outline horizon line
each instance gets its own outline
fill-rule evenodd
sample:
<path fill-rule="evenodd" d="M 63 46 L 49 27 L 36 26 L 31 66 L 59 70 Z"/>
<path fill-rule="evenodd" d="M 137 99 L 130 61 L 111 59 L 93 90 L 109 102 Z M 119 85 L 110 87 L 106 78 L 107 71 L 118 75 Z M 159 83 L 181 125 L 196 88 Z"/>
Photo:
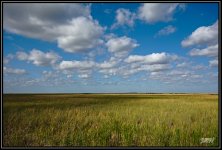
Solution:
<path fill-rule="evenodd" d="M 10 93 L 1 93 L 4 94 L 220 94 L 217 92 L 100 92 L 102 93 L 96 92 L 80 92 L 76 93 L 68 92 L 67 93 L 61 92 L 44 92 L 46 93 L 42 92 L 35 92 L 31 93 L 33 92 L 23 93 L 14 93 L 8 92 Z"/>

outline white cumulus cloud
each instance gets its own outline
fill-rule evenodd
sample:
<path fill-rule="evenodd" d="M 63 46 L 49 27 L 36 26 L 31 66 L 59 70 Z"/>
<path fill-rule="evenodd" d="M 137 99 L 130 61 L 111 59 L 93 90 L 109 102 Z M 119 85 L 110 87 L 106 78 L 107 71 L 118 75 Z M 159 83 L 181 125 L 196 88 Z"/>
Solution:
<path fill-rule="evenodd" d="M 125 36 L 122 37 L 112 38 L 107 41 L 106 46 L 108 47 L 108 51 L 112 53 L 114 53 L 115 56 L 119 57 L 127 55 L 132 49 L 138 47 L 139 45 L 136 40 L 130 38 Z"/>
<path fill-rule="evenodd" d="M 214 45 L 201 49 L 196 49 L 198 48 L 193 49 L 189 52 L 190 56 L 206 56 L 211 57 L 218 56 L 218 44 L 215 45 Z"/>
<path fill-rule="evenodd" d="M 98 62 L 97 67 L 101 69 L 107 69 L 112 68 L 116 66 L 118 64 L 119 60 L 114 57 L 112 57 L 107 61 L 103 61 L 105 62 L 99 63 Z"/>
<path fill-rule="evenodd" d="M 3 64 L 5 65 L 9 63 L 14 57 L 15 56 L 11 54 L 7 54 L 9 55 L 3 57 Z"/>
<path fill-rule="evenodd" d="M 218 59 L 213 59 L 215 60 L 210 60 L 209 62 L 209 66 L 212 67 L 217 67 L 218 65 Z"/>
<path fill-rule="evenodd" d="M 145 70 L 152 72 L 157 72 L 167 70 L 168 70 L 172 67 L 168 64 L 154 64 L 150 65 L 142 65 L 139 70 L 140 70 L 143 71 L 141 70 L 147 71 Z"/>
<path fill-rule="evenodd" d="M 173 25 L 169 25 L 165 27 L 159 31 L 158 32 L 155 36 L 159 36 L 168 35 L 174 33 L 176 31 L 176 27 L 172 26 Z"/>
<path fill-rule="evenodd" d="M 218 21 L 216 21 L 213 25 L 209 26 L 203 26 L 196 29 L 196 30 L 192 32 L 192 34 L 182 41 L 181 44 L 184 47 L 194 46 L 205 45 L 212 45 L 217 43 L 218 41 Z"/>
<path fill-rule="evenodd" d="M 38 66 L 47 66 L 54 65 L 61 57 L 56 53 L 52 51 L 48 52 L 45 53 L 37 49 L 34 49 L 30 51 L 29 54 L 24 52 L 17 52 L 16 55 L 18 60 L 26 61 L 31 62 L 35 65 Z"/>
<path fill-rule="evenodd" d="M 90 15 L 90 8 L 79 4 L 58 4 L 48 3 L 44 4 L 38 3 L 40 4 L 30 3 L 7 3 L 3 5 L 4 9 L 4 19 L 3 21 L 4 25 L 4 29 L 10 32 L 23 35 L 28 37 L 46 40 L 52 41 L 55 40 L 59 33 L 51 30 L 61 25 L 67 24 L 71 19 L 81 16 L 89 17 Z"/>
<path fill-rule="evenodd" d="M 86 79 L 91 77 L 89 76 L 91 75 L 86 74 L 81 74 L 77 76 L 80 78 Z"/>
<path fill-rule="evenodd" d="M 173 60 L 177 59 L 177 56 L 175 55 L 171 55 L 164 52 L 160 53 L 154 53 L 147 55 L 141 56 L 143 55 L 130 55 L 127 59 L 126 57 L 125 62 L 130 63 L 138 62 L 142 63 L 151 64 L 165 64 Z"/>
<path fill-rule="evenodd" d="M 27 4 L 19 3 L 21 4 L 9 3 L 4 5 L 4 21 L 3 19 L 4 26 L 4 30 L 9 32 L 14 33 L 28 37 L 43 40 L 56 42 L 60 48 L 62 48 L 64 51 L 73 53 L 76 52 L 84 52 L 89 49 L 93 48 L 102 43 L 100 36 L 102 35 L 104 28 L 99 25 L 98 21 L 94 20 L 90 14 L 90 6 L 81 4 L 54 4 L 50 3 L 46 4 L 32 4 L 34 3 Z"/>
<path fill-rule="evenodd" d="M 20 60 L 25 61 L 23 60 L 28 60 L 29 55 L 27 53 L 20 51 L 19 50 L 16 54 L 17 59 Z"/>
<path fill-rule="evenodd" d="M 98 45 L 103 43 L 103 42 L 100 38 L 100 37 L 103 33 L 103 31 L 104 29 L 100 26 L 98 22 L 91 19 L 89 19 L 85 17 L 79 17 L 75 19 L 74 18 L 71 22 L 70 20 L 70 24 L 61 26 L 56 29 L 59 32 L 63 33 L 62 35 L 57 38 L 58 44 L 59 47 L 63 49 L 64 49 L 64 51 L 73 53 L 76 52 L 80 52 L 85 51 L 89 49 L 91 49 Z"/>
<path fill-rule="evenodd" d="M 116 23 L 113 24 L 111 28 L 115 28 L 119 26 L 127 25 L 131 27 L 134 25 L 134 21 L 136 18 L 136 14 L 131 12 L 130 11 L 130 10 L 122 8 L 118 9 L 117 9 L 116 13 L 116 17 L 115 20 L 116 18 Z"/>
<path fill-rule="evenodd" d="M 154 24 L 152 23 L 161 22 L 168 22 L 172 20 L 173 20 L 173 15 L 175 12 L 177 8 L 182 9 L 182 7 L 180 7 L 180 4 L 174 3 L 146 3 L 139 7 L 138 14 L 138 16 L 139 18 L 147 23 Z"/>
<path fill-rule="evenodd" d="M 169 70 L 172 68 L 171 62 L 176 61 L 178 58 L 178 56 L 173 54 L 169 54 L 164 52 L 160 53 L 154 53 L 147 55 L 131 55 L 127 57 L 124 61 L 126 64 L 126 65 L 121 67 L 118 72 L 120 74 L 126 77 L 129 77 L 127 76 L 143 71 L 150 72 L 161 72 Z"/>
<path fill-rule="evenodd" d="M 13 74 L 20 75 L 25 74 L 28 72 L 24 69 L 17 69 L 5 67 L 3 69 L 4 74 Z"/>
<path fill-rule="evenodd" d="M 93 66 L 94 68 L 95 64 L 93 61 L 79 61 L 75 60 L 71 61 L 65 61 L 63 60 L 59 65 L 59 69 L 62 70 L 66 70 L 79 69 L 83 69 L 81 70 L 88 69 L 92 69 Z"/>

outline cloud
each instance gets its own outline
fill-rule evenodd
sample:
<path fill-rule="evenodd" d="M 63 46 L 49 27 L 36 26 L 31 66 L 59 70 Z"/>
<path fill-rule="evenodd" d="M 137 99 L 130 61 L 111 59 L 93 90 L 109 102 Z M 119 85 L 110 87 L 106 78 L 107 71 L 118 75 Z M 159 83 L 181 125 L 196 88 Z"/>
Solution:
<path fill-rule="evenodd" d="M 204 76 L 200 74 L 197 72 L 185 69 L 178 69 L 173 68 L 169 69 L 164 72 L 151 72 L 149 75 L 150 78 L 156 80 L 160 81 L 164 83 L 171 84 L 173 85 L 173 83 L 178 85 L 179 84 L 183 85 L 186 84 L 195 83 L 199 83 L 199 84 L 204 80 L 202 80 Z"/>
<path fill-rule="evenodd" d="M 180 3 L 179 6 L 179 8 L 183 11 L 185 11 L 187 7 L 188 6 L 184 3 Z"/>
<path fill-rule="evenodd" d="M 94 70 L 96 69 L 96 63 L 93 61 L 79 61 L 75 60 L 69 61 L 62 60 L 64 61 L 60 62 L 56 68 L 56 70 L 66 75 L 67 78 L 70 78 L 77 74 L 78 76 L 78 78 L 84 79 L 88 79 L 90 78 L 93 71 Z"/>
<path fill-rule="evenodd" d="M 156 64 L 164 64 L 168 63 L 173 60 L 176 60 L 177 58 L 177 56 L 175 55 L 171 55 L 164 52 L 160 53 L 154 53 L 147 55 L 143 56 L 139 55 L 131 55 L 127 58 L 124 61 L 128 63 L 133 63 L 137 62 L 149 64 L 149 65 Z"/>
<path fill-rule="evenodd" d="M 182 63 L 178 64 L 177 63 L 176 67 L 183 68 L 189 66 L 189 64 L 185 62 Z"/>
<path fill-rule="evenodd" d="M 138 47 L 139 45 L 136 40 L 130 38 L 125 36 L 121 36 L 123 37 L 112 38 L 107 41 L 106 46 L 108 47 L 108 51 L 112 53 L 117 57 L 121 57 L 126 55 L 134 48 Z"/>
<path fill-rule="evenodd" d="M 133 64 L 128 67 L 123 67 L 118 69 L 118 73 L 124 77 L 129 77 L 129 76 L 140 72 L 143 71 L 152 72 L 150 73 L 155 72 L 160 72 L 168 70 L 172 68 L 173 67 L 169 64 L 140 64 L 138 62 L 135 66 L 135 63 Z"/>
<path fill-rule="evenodd" d="M 62 74 L 58 70 L 50 71 L 46 71 L 46 70 L 42 72 L 42 76 L 35 77 L 31 76 L 21 76 L 23 75 L 17 76 L 5 76 L 4 81 L 6 88 L 17 87 L 15 88 L 27 87 L 34 86 L 39 88 L 36 88 L 41 90 L 42 87 L 57 87 L 61 88 L 62 86 L 66 87 L 64 86 L 72 84 L 75 82 L 73 79 L 68 78 Z M 47 90 L 44 92 L 54 91 L 50 88 L 47 88 L 43 90 Z"/>
<path fill-rule="evenodd" d="M 6 58 L 3 58 L 3 64 L 8 64 L 10 60 Z"/>
<path fill-rule="evenodd" d="M 154 78 L 154 79 L 163 75 L 163 72 L 152 72 L 148 75 L 152 78 Z"/>
<path fill-rule="evenodd" d="M 47 52 L 45 53 L 39 50 L 35 49 L 34 49 L 30 52 L 28 60 L 32 61 L 33 63 L 34 64 L 38 66 L 47 66 L 55 64 L 60 58 L 61 57 L 57 54 L 51 51 L 52 52 Z"/>
<path fill-rule="evenodd" d="M 209 26 L 203 26 L 196 29 L 196 30 L 192 32 L 192 34 L 182 41 L 181 44 L 183 47 L 187 47 L 197 45 L 195 46 L 203 45 L 207 45 L 205 44 L 210 45 L 217 44 L 218 42 L 218 21 L 216 21 L 213 25 Z"/>
<path fill-rule="evenodd" d="M 128 78 L 129 76 L 137 73 L 141 71 L 140 68 L 130 68 L 126 69 L 122 70 L 124 69 L 120 70 L 118 70 L 118 73 L 122 75 L 124 78 Z"/>
<path fill-rule="evenodd" d="M 214 45 L 201 49 L 197 49 L 197 48 L 191 50 L 189 53 L 190 56 L 204 56 L 213 57 L 218 56 L 218 44 Z"/>
<path fill-rule="evenodd" d="M 16 55 L 18 60 L 26 61 L 31 62 L 35 65 L 38 66 L 47 66 L 54 65 L 61 57 L 59 55 L 52 51 L 48 52 L 45 53 L 37 49 L 34 49 L 30 51 L 29 54 L 28 54 L 24 52 L 17 52 Z"/>
<path fill-rule="evenodd" d="M 209 61 L 209 66 L 212 67 L 217 67 L 218 65 L 218 59 L 214 59 L 214 60 Z"/>
<path fill-rule="evenodd" d="M 103 33 L 104 28 L 101 27 L 98 22 L 84 17 L 79 17 L 75 19 L 74 18 L 71 22 L 70 20 L 70 24 L 58 27 L 56 31 L 60 32 L 64 34 L 62 35 L 57 38 L 58 42 L 58 47 L 59 47 L 65 50 L 64 51 L 72 53 L 77 52 L 83 52 L 89 49 L 91 49 L 103 43 L 104 42 L 100 39 L 99 38 Z"/>
<path fill-rule="evenodd" d="M 188 84 L 189 82 L 187 81 L 193 82 L 199 82 L 201 81 L 196 79 L 200 79 L 204 76 L 202 75 L 201 75 L 197 72 L 196 72 L 189 70 L 179 69 L 181 70 L 172 70 L 166 74 L 164 75 L 168 77 L 168 80 L 174 81 L 178 81 L 178 82 L 182 81 L 186 81 Z"/>
<path fill-rule="evenodd" d="M 194 74 L 190 76 L 192 77 L 190 78 L 198 79 L 203 77 L 203 75 Z"/>
<path fill-rule="evenodd" d="M 104 78 L 108 78 L 108 77 L 113 75 L 117 75 L 117 73 L 119 69 L 119 65 L 122 60 L 118 58 L 114 57 L 112 57 L 107 61 L 105 61 L 101 63 L 97 63 L 97 66 L 96 64 L 98 71 L 99 72 L 105 74 Z M 123 63 L 122 65 L 124 65 Z"/>
<path fill-rule="evenodd" d="M 69 74 L 65 76 L 62 74 L 61 73 L 59 70 L 47 71 L 46 70 L 42 72 L 43 75 L 40 79 L 39 77 L 39 82 L 41 85 L 48 86 L 60 85 L 61 86 L 65 84 L 68 84 L 73 83 L 73 80 L 69 78 L 73 77 L 71 76 L 73 75 Z"/>
<path fill-rule="evenodd" d="M 57 26 L 66 24 L 72 19 L 80 16 L 84 16 L 86 17 L 90 16 L 90 8 L 79 4 L 54 4 L 50 3 L 46 4 L 22 3 L 18 4 L 14 3 L 6 3 L 8 4 L 4 4 L 4 19 L 3 21 L 4 25 L 4 29 L 10 32 L 23 35 L 28 37 L 40 39 L 47 40 L 51 41 L 55 39 L 58 33 L 56 32 L 49 32 L 53 30 L 48 30 L 56 27 L 58 27 Z"/>
<path fill-rule="evenodd" d="M 162 36 L 171 34 L 175 32 L 176 31 L 176 27 L 171 26 L 173 25 L 169 25 L 165 27 L 159 31 L 158 32 L 155 36 Z"/>
<path fill-rule="evenodd" d="M 172 65 L 169 63 L 178 59 L 178 56 L 172 54 L 168 54 L 168 53 L 163 52 L 161 53 L 154 53 L 147 55 L 144 56 L 140 55 L 131 55 L 127 57 L 124 61 L 125 62 L 125 66 L 122 66 L 118 68 L 118 72 L 119 74 L 125 76 L 123 77 L 127 77 L 134 74 L 142 71 L 153 72 L 160 72 L 168 70 L 172 68 Z"/>
<path fill-rule="evenodd" d="M 98 21 L 92 19 L 92 17 L 90 14 L 90 5 L 72 4 L 17 4 L 9 3 L 4 5 L 4 30 L 9 32 L 14 33 L 28 37 L 42 40 L 49 41 L 57 42 L 58 46 L 64 50 L 64 51 L 73 53 L 76 52 L 84 52 L 89 49 L 93 48 L 103 42 L 99 38 L 102 34 L 104 29 L 99 25 Z"/>
<path fill-rule="evenodd" d="M 187 83 L 187 81 L 191 81 L 200 82 L 196 79 L 199 79 L 203 77 L 203 75 L 201 75 L 196 72 L 195 72 L 188 70 L 173 70 L 171 71 L 165 75 L 169 77 L 169 80 L 181 81 L 185 80 Z M 170 78 L 171 76 L 171 80 Z"/>
<path fill-rule="evenodd" d="M 103 61 L 105 62 L 99 63 L 98 62 L 97 67 L 101 69 L 107 69 L 115 67 L 119 62 L 119 60 L 114 57 L 112 57 L 107 61 Z"/>
<path fill-rule="evenodd" d="M 106 61 L 100 64 L 98 64 L 98 67 L 104 69 L 111 68 L 115 66 L 116 64 L 116 62 L 112 62 Z"/>
<path fill-rule="evenodd" d="M 9 54 L 5 57 L 3 57 L 3 64 L 5 65 L 9 63 L 14 57 L 14 55 L 10 54 Z"/>
<path fill-rule="evenodd" d="M 119 70 L 118 68 L 107 68 L 99 70 L 99 72 L 104 74 L 107 75 L 112 76 L 113 75 L 117 75 L 117 74 Z"/>
<path fill-rule="evenodd" d="M 4 74 L 11 74 L 22 75 L 27 73 L 27 71 L 23 69 L 17 69 L 5 67 L 3 69 Z"/>
<path fill-rule="evenodd" d="M 72 78 L 74 76 L 70 74 L 69 75 L 68 73 L 67 78 Z"/>
<path fill-rule="evenodd" d="M 86 79 L 91 77 L 89 76 L 91 75 L 86 74 L 81 74 L 77 76 L 80 78 Z"/>
<path fill-rule="evenodd" d="M 174 70 L 170 71 L 167 75 L 174 76 L 183 76 L 184 77 L 189 75 L 192 73 L 188 70 Z"/>
<path fill-rule="evenodd" d="M 203 65 L 197 65 L 190 67 L 195 70 L 202 70 L 207 69 L 207 67 Z"/>
<path fill-rule="evenodd" d="M 140 19 L 146 22 L 147 23 L 153 24 L 157 22 L 168 22 L 172 20 L 173 20 L 173 15 L 175 12 L 177 8 L 182 9 L 182 7 L 177 7 L 181 5 L 180 4 L 174 3 L 146 3 L 139 7 L 138 14 L 139 19 Z"/>
<path fill-rule="evenodd" d="M 193 46 L 202 47 L 201 49 L 199 48 L 193 48 L 189 53 L 190 56 L 199 56 L 214 57 L 218 57 L 218 21 L 216 21 L 213 25 L 209 26 L 203 26 L 196 29 L 191 35 L 181 42 L 182 46 L 185 47 Z M 218 60 L 214 59 L 216 60 L 213 60 L 209 61 L 209 66 L 213 67 L 218 65 Z"/>
<path fill-rule="evenodd" d="M 28 60 L 29 55 L 27 53 L 20 51 L 16 53 L 16 55 L 17 59 L 23 61 Z"/>
<path fill-rule="evenodd" d="M 132 27 L 134 25 L 134 21 L 136 18 L 136 14 L 131 12 L 130 11 L 130 10 L 122 8 L 118 9 L 117 8 L 116 15 L 116 19 L 115 17 L 116 23 L 113 24 L 111 28 L 112 29 L 113 29 L 119 26 L 123 26 L 126 25 Z"/>
<path fill-rule="evenodd" d="M 46 80 L 58 77 L 58 73 L 57 72 L 49 71 L 44 70 L 42 73 L 45 80 L 46 78 Z"/>
<path fill-rule="evenodd" d="M 142 65 L 139 70 L 142 70 L 147 71 L 145 70 L 152 72 L 156 72 L 168 70 L 172 67 L 168 64 L 153 64 L 151 65 Z"/>
<path fill-rule="evenodd" d="M 84 70 L 91 69 L 95 66 L 95 63 L 92 61 L 75 61 L 77 60 L 69 61 L 64 61 L 64 60 L 59 64 L 58 69 L 63 70 L 67 70 L 80 69 Z"/>

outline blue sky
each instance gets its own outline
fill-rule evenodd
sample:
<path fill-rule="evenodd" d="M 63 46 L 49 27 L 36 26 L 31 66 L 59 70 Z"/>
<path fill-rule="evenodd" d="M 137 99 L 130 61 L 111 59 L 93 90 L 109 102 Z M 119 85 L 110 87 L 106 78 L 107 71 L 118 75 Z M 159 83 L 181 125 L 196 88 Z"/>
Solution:
<path fill-rule="evenodd" d="M 4 3 L 3 8 L 3 76 L 3 89 L 4 93 L 51 93 L 55 92 L 68 93 L 99 93 L 108 92 L 112 93 L 119 92 L 187 92 L 198 93 L 209 92 L 218 93 L 218 3 L 97 3 L 85 4 L 49 3 L 50 4 L 31 3 L 27 4 L 23 3 Z"/>

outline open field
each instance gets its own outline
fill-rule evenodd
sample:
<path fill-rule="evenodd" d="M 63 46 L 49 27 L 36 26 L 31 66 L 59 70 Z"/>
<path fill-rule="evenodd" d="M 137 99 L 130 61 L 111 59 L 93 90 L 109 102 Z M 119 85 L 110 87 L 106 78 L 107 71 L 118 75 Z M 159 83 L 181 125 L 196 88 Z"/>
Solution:
<path fill-rule="evenodd" d="M 9 94 L 3 94 L 3 146 L 218 146 L 218 95 L 202 94 L 110 94 L 47 94 L 21 94 L 17 95 Z M 213 142 L 201 143 L 201 138 L 214 138 Z"/>

